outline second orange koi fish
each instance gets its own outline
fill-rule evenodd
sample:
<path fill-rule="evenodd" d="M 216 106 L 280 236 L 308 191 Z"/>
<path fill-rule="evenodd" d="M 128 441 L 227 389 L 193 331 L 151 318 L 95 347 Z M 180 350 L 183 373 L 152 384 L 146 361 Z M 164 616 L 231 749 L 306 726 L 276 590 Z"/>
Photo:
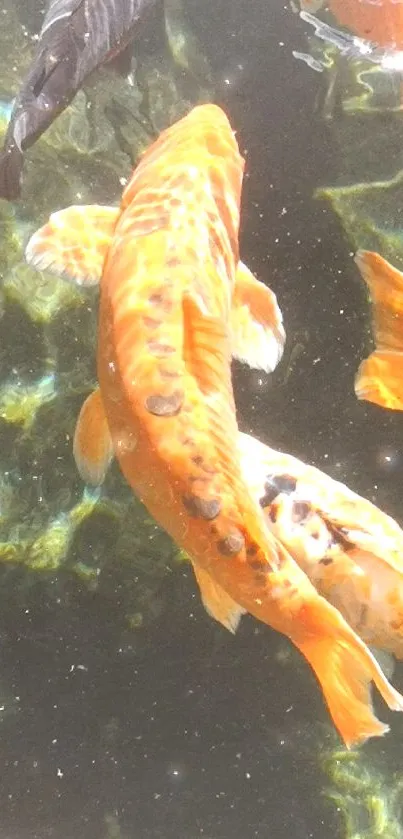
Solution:
<path fill-rule="evenodd" d="M 293 556 L 319 592 L 335 606 L 364 641 L 374 647 L 403 659 L 403 532 L 397 523 L 373 504 L 318 469 L 308 465 L 292 456 L 272 449 L 250 436 L 241 433 L 239 441 L 243 470 L 250 488 L 265 510 L 271 531 Z"/>
<path fill-rule="evenodd" d="M 403 711 L 403 697 L 390 685 L 368 648 L 342 617 L 317 591 L 281 543 L 270 533 L 263 510 L 248 488 L 241 469 L 231 375 L 231 355 L 268 370 L 275 366 L 282 351 L 284 334 L 275 296 L 238 261 L 238 233 L 243 164 L 231 126 L 222 110 L 214 105 L 200 106 L 162 134 L 145 154 L 124 191 L 120 207 L 72 207 L 55 214 L 27 245 L 28 262 L 89 285 L 100 281 L 98 356 L 99 388 L 86 400 L 80 415 L 74 440 L 75 459 L 86 482 L 101 483 L 113 454 L 117 457 L 124 476 L 155 518 L 190 556 L 207 611 L 233 632 L 245 611 L 289 637 L 311 664 L 319 680 L 334 723 L 348 745 L 388 730 L 373 714 L 369 687 L 373 680 L 390 708 Z"/>
<path fill-rule="evenodd" d="M 390 264 L 379 253 L 361 250 L 356 253 L 355 261 L 369 289 L 372 305 L 372 323 L 375 348 L 371 355 L 360 364 L 355 383 L 355 391 L 359 399 L 363 399 L 392 410 L 403 410 L 403 273 Z"/>

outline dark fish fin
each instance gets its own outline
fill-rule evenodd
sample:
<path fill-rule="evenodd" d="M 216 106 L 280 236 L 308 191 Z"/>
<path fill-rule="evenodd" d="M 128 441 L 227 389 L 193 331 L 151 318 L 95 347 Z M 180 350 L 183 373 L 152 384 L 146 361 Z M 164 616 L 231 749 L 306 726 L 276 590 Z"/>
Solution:
<path fill-rule="evenodd" d="M 21 176 L 23 165 L 23 154 L 17 146 L 13 145 L 10 149 L 6 147 L 0 154 L 0 197 L 9 201 L 14 201 L 19 198 L 21 190 Z"/>

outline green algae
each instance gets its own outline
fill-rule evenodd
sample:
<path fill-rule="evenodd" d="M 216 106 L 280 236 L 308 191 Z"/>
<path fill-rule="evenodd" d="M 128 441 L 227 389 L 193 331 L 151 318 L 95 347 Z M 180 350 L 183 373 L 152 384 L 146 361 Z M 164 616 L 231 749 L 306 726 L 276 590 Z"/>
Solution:
<path fill-rule="evenodd" d="M 315 194 L 318 199 L 329 201 L 333 209 L 340 219 L 346 234 L 353 248 L 361 248 L 378 251 L 389 261 L 398 267 L 403 267 L 403 228 L 396 228 L 396 215 L 391 212 L 398 207 L 403 206 L 403 170 L 396 177 L 386 181 L 376 181 L 369 183 L 359 183 L 349 186 L 336 186 L 319 188 Z"/>
<path fill-rule="evenodd" d="M 45 272 L 38 272 L 21 262 L 5 275 L 3 285 L 4 294 L 6 298 L 19 304 L 25 311 L 31 320 L 37 323 L 49 324 L 62 308 L 82 306 L 83 296 L 75 286 Z"/>
<path fill-rule="evenodd" d="M 22 76 L 26 73 L 31 61 L 35 44 L 34 40 L 20 23 L 17 10 L 13 0 L 3 0 L 0 33 L 0 99 L 13 98 L 19 91 Z"/>
<path fill-rule="evenodd" d="M 365 750 L 355 751 L 336 750 L 324 752 L 321 757 L 322 768 L 330 783 L 324 794 L 330 803 L 336 807 L 343 825 L 343 838 L 348 839 L 402 839 L 403 833 L 401 796 L 403 784 L 403 776 L 399 774 L 389 776 L 368 758 Z"/>
<path fill-rule="evenodd" d="M 27 384 L 23 385 L 19 382 L 5 385 L 0 389 L 0 418 L 6 422 L 22 426 L 27 431 L 34 421 L 37 411 L 46 402 L 55 399 L 55 383 L 53 377 L 47 376 L 42 380 L 34 384 Z"/>
<path fill-rule="evenodd" d="M 362 248 L 377 250 L 395 265 L 403 264 L 403 228 L 400 222 L 400 215 L 403 204 L 403 147 L 401 141 L 403 110 L 401 79 L 398 71 L 385 72 L 384 68 L 363 56 L 342 55 L 335 47 L 309 38 L 310 53 L 323 67 L 324 86 L 320 108 L 322 117 L 328 128 L 330 145 L 333 150 L 336 173 L 333 183 L 322 184 L 315 192 L 316 199 L 328 201 L 337 215 L 353 249 Z"/>
<path fill-rule="evenodd" d="M 7 273 L 21 258 L 21 245 L 15 222 L 15 215 L 12 209 L 8 203 L 0 199 L 0 279 L 3 280 Z"/>

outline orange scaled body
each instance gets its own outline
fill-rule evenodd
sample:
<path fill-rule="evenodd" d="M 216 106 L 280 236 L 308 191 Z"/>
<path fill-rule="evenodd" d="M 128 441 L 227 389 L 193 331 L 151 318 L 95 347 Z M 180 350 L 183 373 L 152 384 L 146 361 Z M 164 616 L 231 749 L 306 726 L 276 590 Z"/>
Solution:
<path fill-rule="evenodd" d="M 190 556 L 207 610 L 233 632 L 245 611 L 288 636 L 315 669 L 335 724 L 348 745 L 385 732 L 386 727 L 373 716 L 369 686 L 373 680 L 391 709 L 403 710 L 403 698 L 390 685 L 369 650 L 341 616 L 317 591 L 282 544 L 270 532 L 261 506 L 248 487 L 241 469 L 231 375 L 231 355 L 268 370 L 274 367 L 281 354 L 284 335 L 275 298 L 238 260 L 238 232 L 243 164 L 233 132 L 223 111 L 212 104 L 198 107 L 164 133 L 145 154 L 124 192 L 120 208 L 75 207 L 59 212 L 29 241 L 27 261 L 86 283 L 100 281 L 98 360 L 99 389 L 84 404 L 75 434 L 75 456 L 82 475 L 88 481 L 99 484 L 114 453 L 128 482 L 155 518 Z"/>

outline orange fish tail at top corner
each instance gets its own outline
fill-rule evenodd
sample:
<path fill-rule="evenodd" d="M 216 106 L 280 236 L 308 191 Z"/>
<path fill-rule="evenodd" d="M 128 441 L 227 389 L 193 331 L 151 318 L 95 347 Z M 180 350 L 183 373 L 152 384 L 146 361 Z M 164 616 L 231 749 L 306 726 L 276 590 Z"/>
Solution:
<path fill-rule="evenodd" d="M 398 0 L 359 0 L 314 0 L 301 0 L 301 8 L 306 11 L 314 13 L 322 8 L 329 11 L 333 15 L 335 22 L 348 29 L 355 35 L 380 47 L 398 50 L 403 50 L 403 3 Z"/>

